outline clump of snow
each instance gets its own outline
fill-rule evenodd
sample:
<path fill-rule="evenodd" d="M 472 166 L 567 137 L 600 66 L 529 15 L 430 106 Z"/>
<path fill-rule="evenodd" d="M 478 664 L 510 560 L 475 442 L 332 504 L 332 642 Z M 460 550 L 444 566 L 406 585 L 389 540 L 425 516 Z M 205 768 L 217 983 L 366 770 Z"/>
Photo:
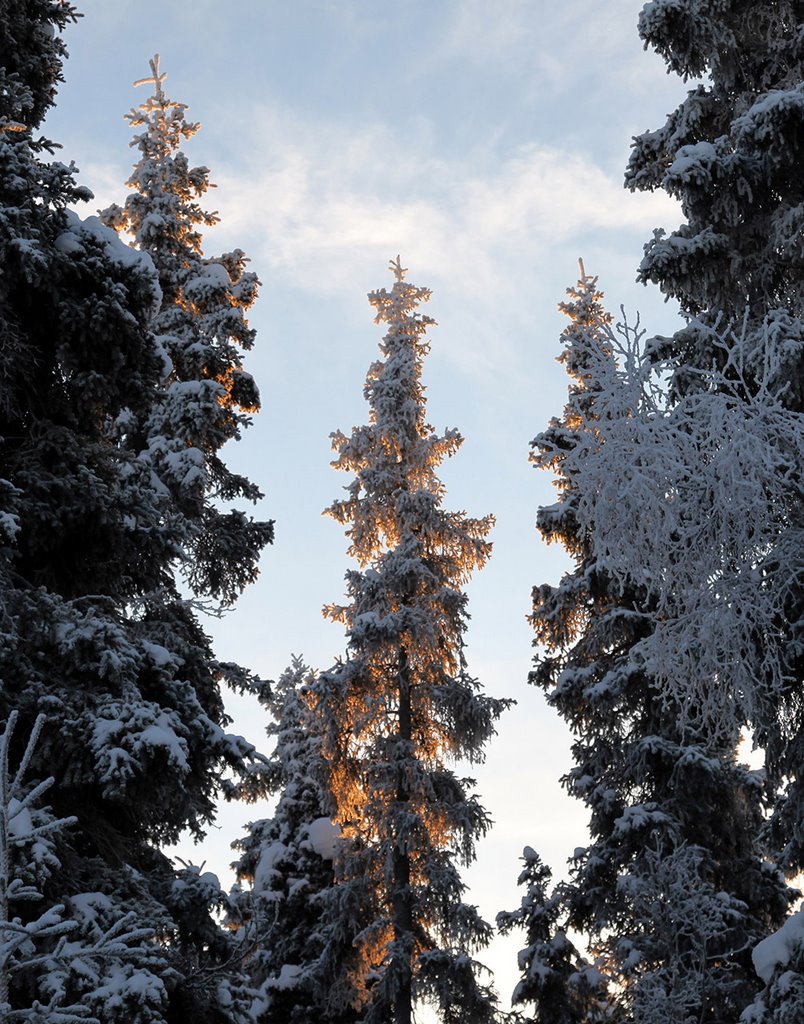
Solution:
<path fill-rule="evenodd" d="M 65 254 L 70 255 L 82 251 L 83 247 L 77 233 L 69 229 L 56 237 L 54 243 L 54 247 L 59 251 Z"/>
<path fill-rule="evenodd" d="M 266 889 L 271 878 L 275 872 L 274 865 L 287 851 L 287 845 L 277 841 L 264 847 L 254 872 L 253 886 L 256 892 Z"/>
<path fill-rule="evenodd" d="M 228 288 L 231 284 L 231 279 L 228 271 L 222 264 L 216 261 L 211 261 L 198 268 L 194 276 L 185 283 L 184 289 L 186 297 L 193 297 L 201 295 L 210 290 Z"/>
<path fill-rule="evenodd" d="M 94 891 L 75 894 L 71 896 L 69 901 L 75 918 L 79 920 L 86 926 L 102 926 L 104 918 L 112 914 L 115 908 L 111 900 L 105 893 Z M 80 942 L 76 948 L 80 948 Z"/>
<path fill-rule="evenodd" d="M 755 971 L 765 983 L 769 984 L 777 966 L 787 964 L 804 943 L 804 908 L 790 916 L 779 930 L 758 943 L 752 954 Z"/>
<path fill-rule="evenodd" d="M 8 828 L 8 832 L 11 839 L 27 839 L 33 832 L 35 827 L 33 821 L 30 811 L 18 800 L 12 797 L 9 801 L 7 814 Z"/>
<path fill-rule="evenodd" d="M 165 667 L 175 664 L 174 656 L 164 646 L 143 640 L 141 643 L 144 651 L 148 656 L 152 663 L 157 667 Z"/>
<path fill-rule="evenodd" d="M 327 817 L 321 817 L 311 822 L 307 828 L 308 839 L 313 851 L 325 860 L 334 860 L 340 833 L 340 827 L 334 823 Z"/>
<path fill-rule="evenodd" d="M 121 1011 L 124 1013 L 132 1000 L 157 1006 L 167 1002 L 165 988 L 162 980 L 149 971 L 130 964 L 113 965 L 104 978 L 104 983 L 95 989 L 92 998 L 105 1007 L 106 1011 L 115 1016 Z"/>
<path fill-rule="evenodd" d="M 164 748 L 168 754 L 169 761 L 175 766 L 185 771 L 189 770 L 186 741 L 177 735 L 173 728 L 173 723 L 167 714 L 161 713 L 153 723 L 145 727 L 139 734 L 140 742 L 151 746 Z"/>
<path fill-rule="evenodd" d="M 268 980 L 266 987 L 273 989 L 290 989 L 296 987 L 299 979 L 303 972 L 303 968 L 298 965 L 284 964 L 281 968 L 278 976 Z"/>
<path fill-rule="evenodd" d="M 95 215 L 82 219 L 74 211 L 66 210 L 65 214 L 67 222 L 66 230 L 55 239 L 54 245 L 57 250 L 67 255 L 83 252 L 85 239 L 89 237 L 100 243 L 107 257 L 111 260 L 127 268 L 134 268 L 147 276 L 154 296 L 154 312 L 161 305 L 162 295 L 157 272 L 151 257 L 147 252 L 131 247 L 122 241 L 116 231 L 108 227 Z"/>
<path fill-rule="evenodd" d="M 711 142 L 703 141 L 697 143 L 680 147 L 673 162 L 667 172 L 667 179 L 678 179 L 682 181 L 703 184 L 710 180 L 713 167 L 717 165 L 719 158 L 718 150 Z"/>

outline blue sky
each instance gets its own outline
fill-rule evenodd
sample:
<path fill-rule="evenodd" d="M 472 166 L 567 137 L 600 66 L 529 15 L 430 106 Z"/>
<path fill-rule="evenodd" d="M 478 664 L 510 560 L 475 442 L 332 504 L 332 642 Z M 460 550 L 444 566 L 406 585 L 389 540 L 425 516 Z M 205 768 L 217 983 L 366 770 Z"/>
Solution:
<path fill-rule="evenodd" d="M 130 83 L 148 74 L 148 58 L 159 51 L 169 97 L 186 102 L 203 129 L 186 147 L 191 161 L 209 166 L 218 188 L 208 196 L 222 223 L 207 234 L 206 255 L 241 247 L 264 284 L 251 318 L 259 337 L 247 364 L 261 386 L 263 410 L 228 459 L 258 482 L 267 496 L 257 513 L 276 520 L 276 542 L 263 558 L 261 579 L 224 620 L 209 622 L 219 654 L 275 678 L 296 653 L 323 669 L 345 650 L 342 629 L 323 620 L 320 607 L 341 598 L 347 561 L 343 530 L 320 513 L 349 481 L 330 469 L 329 432 L 366 421 L 362 382 L 379 340 L 365 293 L 391 283 L 387 262 L 399 252 L 412 282 L 434 290 L 427 312 L 437 320 L 426 370 L 430 420 L 437 429 L 458 426 L 467 442 L 441 473 L 448 487 L 447 507 L 497 516 L 492 561 L 470 585 L 469 667 L 491 693 L 517 698 L 477 774 L 479 791 L 497 824 L 470 872 L 471 895 L 488 917 L 517 903 L 517 858 L 527 842 L 559 873 L 584 834 L 584 811 L 563 796 L 556 780 L 569 764 L 566 730 L 526 681 L 532 653 L 527 616 L 532 585 L 557 580 L 564 564 L 561 552 L 544 547 L 534 528 L 536 507 L 553 499 L 550 478 L 528 466 L 528 443 L 564 405 L 567 379 L 555 361 L 564 318 L 555 310 L 583 257 L 588 272 L 598 274 L 610 309 L 640 310 L 648 333 L 667 333 L 677 320 L 656 289 L 634 284 L 643 244 L 655 226 L 675 227 L 681 217 L 670 199 L 625 192 L 622 181 L 632 135 L 659 126 L 684 95 L 683 83 L 666 75 L 660 57 L 644 52 L 635 27 L 640 4 L 629 0 L 496 0 L 410 0 L 389 6 L 373 0 L 243 0 L 235 4 L 196 0 L 82 0 L 83 19 L 67 34 L 66 81 L 46 129 L 97 196 L 85 213 L 122 199 L 133 155 L 123 114 L 148 94 Z M 226 877 L 230 843 L 245 819 L 264 816 L 268 808 L 227 808 L 203 849 L 182 852 Z M 516 977 L 517 939 L 497 944 L 488 956 L 506 1000 Z M 258 708 L 232 703 L 237 729 L 259 744 L 263 726 Z"/>

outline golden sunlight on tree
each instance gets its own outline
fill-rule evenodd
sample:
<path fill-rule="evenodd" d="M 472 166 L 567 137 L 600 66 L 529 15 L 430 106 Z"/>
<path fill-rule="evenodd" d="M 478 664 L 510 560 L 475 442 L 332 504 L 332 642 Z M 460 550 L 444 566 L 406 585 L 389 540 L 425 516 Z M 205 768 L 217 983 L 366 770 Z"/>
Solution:
<path fill-rule="evenodd" d="M 361 883 L 370 911 L 359 939 L 355 974 L 367 1005 L 365 1024 L 409 1024 L 414 1003 L 426 1001 L 451 1020 L 478 1023 L 494 1020 L 496 995 L 476 978 L 480 969 L 471 956 L 490 939 L 490 927 L 461 899 L 465 888 L 457 868 L 474 860 L 474 841 L 489 829 L 489 817 L 451 766 L 458 759 L 480 762 L 495 722 L 509 702 L 485 697 L 468 673 L 463 653 L 467 598 L 460 588 L 489 557 L 492 516 L 476 519 L 442 509 L 444 490 L 436 472 L 440 462 L 458 450 L 463 440 L 455 429 L 438 436 L 426 421 L 422 365 L 431 345 L 425 334 L 434 321 L 417 310 L 431 293 L 409 283 L 398 256 L 391 264 L 394 287 L 373 292 L 368 298 L 386 332 L 381 344 L 382 358 L 371 365 L 365 383 L 370 422 L 346 435 L 333 433 L 334 467 L 354 474 L 345 499 L 334 502 L 327 514 L 346 527 L 350 554 L 360 567 L 347 573 L 347 604 L 326 607 L 325 614 L 346 626 L 348 654 L 316 682 L 322 720 L 329 723 L 325 749 L 331 761 L 331 782 L 342 839 L 337 870 L 343 883 Z"/>

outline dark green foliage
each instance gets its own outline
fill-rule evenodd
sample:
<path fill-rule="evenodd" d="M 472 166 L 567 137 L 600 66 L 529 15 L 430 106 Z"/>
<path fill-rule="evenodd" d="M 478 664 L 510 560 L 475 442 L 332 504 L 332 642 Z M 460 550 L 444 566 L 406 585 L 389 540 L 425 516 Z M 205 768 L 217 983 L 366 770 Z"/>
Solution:
<path fill-rule="evenodd" d="M 541 651 L 531 676 L 573 732 L 573 766 L 562 782 L 590 811 L 590 841 L 573 853 L 569 879 L 550 895 L 534 861 L 527 907 L 503 920 L 528 925 L 530 946 L 522 954 L 523 979 L 517 992 L 522 1002 L 535 1001 L 538 1022 L 560 1020 L 563 1009 L 584 1024 L 599 1018 L 643 1024 L 733 1024 L 759 987 L 750 956 L 752 946 L 782 920 L 792 896 L 779 872 L 765 861 L 766 849 L 759 843 L 764 797 L 761 779 L 736 760 L 742 722 L 738 714 L 718 715 L 691 700 L 686 675 L 663 664 L 661 683 L 648 671 L 658 622 L 653 573 L 664 567 L 619 561 L 590 517 L 590 492 L 600 483 L 596 460 L 619 436 L 630 440 L 619 451 L 624 462 L 640 455 L 632 440 L 662 426 L 659 417 L 637 436 L 629 426 L 645 412 L 628 392 L 627 371 L 618 367 L 617 358 L 631 358 L 639 351 L 633 328 L 612 329 L 594 280 L 583 273 L 563 310 L 570 317 L 561 358 L 571 377 L 567 407 L 533 443 L 535 464 L 556 472 L 559 501 L 539 511 L 538 526 L 545 538 L 562 543 L 575 562 L 558 584 L 535 587 L 532 620 Z M 577 957 L 562 938 L 572 931 L 588 940 L 594 965 L 610 986 L 579 990 Z M 621 487 L 632 477 L 623 464 Z"/>
<path fill-rule="evenodd" d="M 83 221 L 64 207 L 90 194 L 75 183 L 72 169 L 48 160 L 35 132 L 59 81 L 62 43 L 51 31 L 73 18 L 71 6 L 42 0 L 6 0 L 0 19 L 0 165 L 0 677 L 0 720 L 18 708 L 24 735 L 39 712 L 47 718 L 30 776 L 55 776 L 49 797 L 56 816 L 75 815 L 77 823 L 54 841 L 57 866 L 41 881 L 45 904 L 63 903 L 84 923 L 89 900 L 106 928 L 129 913 L 160 940 L 140 963 L 135 957 L 121 975 L 98 959 L 96 976 L 62 972 L 60 1000 L 103 1009 L 103 1024 L 156 1024 L 190 1017 L 198 1022 L 242 1022 L 247 1004 L 237 968 L 221 970 L 234 948 L 212 919 L 216 897 L 199 892 L 192 916 L 176 898 L 177 873 L 157 848 L 187 830 L 200 836 L 213 820 L 217 797 L 259 790 L 259 760 L 248 743 L 229 734 L 219 686 L 226 677 L 248 686 L 242 670 L 218 664 L 190 600 L 179 590 L 174 575 L 203 529 L 201 521 L 181 505 L 153 456 L 153 437 L 145 428 L 164 407 L 164 357 L 149 328 L 160 292 L 152 262 L 124 245 L 94 217 Z M 199 585 L 200 596 L 230 592 L 253 575 L 253 548 L 246 569 L 235 566 L 239 551 L 232 549 L 220 583 Z M 12 1005 L 27 1007 L 47 978 L 45 971 L 12 989 Z M 219 971 L 214 987 L 207 970 Z"/>
<path fill-rule="evenodd" d="M 313 695 L 314 674 L 297 658 L 263 698 L 273 720 L 266 731 L 277 740 L 265 773 L 269 787 L 279 798 L 272 818 L 251 823 L 247 836 L 236 844 L 242 852 L 237 868 L 239 878 L 252 884 L 240 894 L 235 917 L 242 930 L 244 943 L 255 948 L 248 965 L 261 996 L 256 1004 L 256 1024 L 353 1024 L 361 1019 L 360 994 L 352 979 L 354 942 L 367 922 L 371 900 L 367 888 L 359 882 L 336 884 L 334 863 L 341 836 L 331 820 L 336 810 L 323 749 L 325 729 Z"/>

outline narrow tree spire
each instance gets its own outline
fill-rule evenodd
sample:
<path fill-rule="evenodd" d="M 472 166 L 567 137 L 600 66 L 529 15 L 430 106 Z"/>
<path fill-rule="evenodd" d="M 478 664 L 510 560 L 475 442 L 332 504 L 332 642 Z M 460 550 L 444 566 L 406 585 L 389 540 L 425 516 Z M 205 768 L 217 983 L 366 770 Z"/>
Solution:
<path fill-rule="evenodd" d="M 152 74 L 133 84 L 153 86 L 153 94 L 125 117 L 136 131 L 131 144 L 141 155 L 127 183 L 132 190 L 122 206 L 113 205 L 101 214 L 106 223 L 133 236 L 135 244 L 154 260 L 162 295 L 152 326 L 165 355 L 165 378 L 162 398 L 147 422 L 126 427 L 143 435 L 154 470 L 196 523 L 196 534 L 189 543 L 192 556 L 185 564 L 192 587 L 230 604 L 257 573 L 257 563 L 263 547 L 273 539 L 273 523 L 255 521 L 239 510 L 224 511 L 219 505 L 240 498 L 254 502 L 263 496 L 256 484 L 229 469 L 219 453 L 227 441 L 238 439 L 260 405 L 259 390 L 243 365 L 244 353 L 252 348 L 256 335 L 244 316 L 256 299 L 259 281 L 247 268 L 248 259 L 240 249 L 214 257 L 204 256 L 201 229 L 218 223 L 217 213 L 204 210 L 199 202 L 211 186 L 207 167 L 191 167 L 181 146 L 201 128 L 186 118 L 187 105 L 170 99 L 162 88 L 166 77 L 157 54 L 149 62 Z"/>
<path fill-rule="evenodd" d="M 162 83 L 167 79 L 167 72 L 160 72 L 160 56 L 157 52 L 149 61 L 152 73 L 151 76 L 142 78 L 137 80 L 133 83 L 134 87 L 151 84 L 154 85 L 154 98 L 160 106 L 166 105 L 166 97 L 162 89 Z"/>
<path fill-rule="evenodd" d="M 492 516 L 476 519 L 443 510 L 444 489 L 436 473 L 439 463 L 457 450 L 463 440 L 455 429 L 438 436 L 426 421 L 422 365 L 429 348 L 427 330 L 435 321 L 418 311 L 431 292 L 408 282 L 399 257 L 390 263 L 394 287 L 371 292 L 369 300 L 386 332 L 380 346 L 383 357 L 370 366 L 364 391 L 369 405 L 369 424 L 354 429 L 349 437 L 334 433 L 335 467 L 355 474 L 346 496 L 326 511 L 345 527 L 358 568 L 347 573 L 348 604 L 326 608 L 326 614 L 347 627 L 347 657 L 319 677 L 317 689 L 329 730 L 327 745 L 342 841 L 336 870 L 344 883 L 362 880 L 371 896 L 371 919 L 359 936 L 355 972 L 364 994 L 366 1024 L 408 1024 L 417 1001 L 433 1003 L 444 1020 L 477 1024 L 494 1019 L 496 997 L 477 980 L 472 951 L 487 944 L 491 929 L 463 899 L 464 886 L 457 868 L 474 860 L 474 842 L 490 828 L 487 814 L 450 766 L 457 757 L 479 762 L 496 720 L 509 702 L 484 697 L 465 663 L 466 596 L 460 588 L 489 557 Z"/>

